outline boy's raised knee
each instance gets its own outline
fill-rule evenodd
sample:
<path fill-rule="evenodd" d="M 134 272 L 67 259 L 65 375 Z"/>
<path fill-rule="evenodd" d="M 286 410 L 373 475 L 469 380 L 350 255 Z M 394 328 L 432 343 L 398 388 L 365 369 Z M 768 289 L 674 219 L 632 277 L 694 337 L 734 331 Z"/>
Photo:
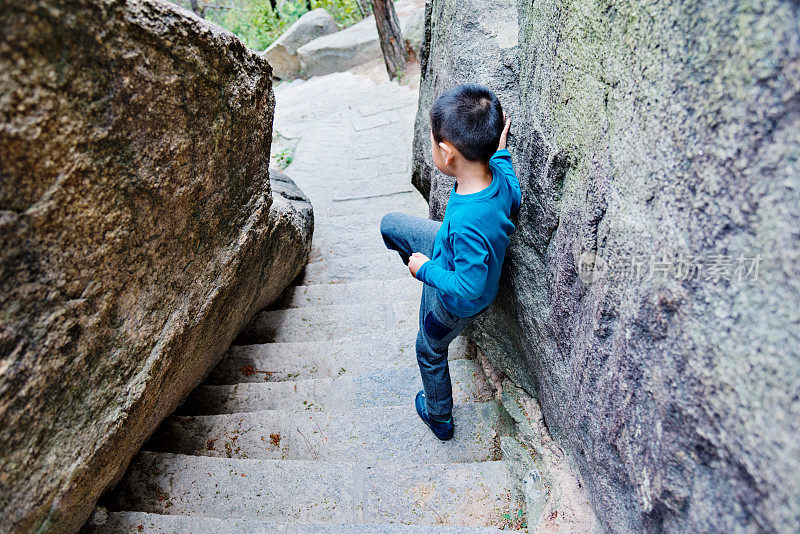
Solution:
<path fill-rule="evenodd" d="M 396 228 L 396 223 L 399 212 L 389 212 L 382 217 L 380 224 L 380 230 L 381 234 L 385 236 L 391 232 L 393 228 Z"/>

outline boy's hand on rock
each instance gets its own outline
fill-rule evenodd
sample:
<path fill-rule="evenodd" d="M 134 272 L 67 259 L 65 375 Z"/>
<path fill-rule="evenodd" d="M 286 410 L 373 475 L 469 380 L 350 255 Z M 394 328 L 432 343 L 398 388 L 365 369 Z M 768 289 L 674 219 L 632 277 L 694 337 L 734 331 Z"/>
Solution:
<path fill-rule="evenodd" d="M 498 150 L 501 150 L 506 148 L 507 141 L 507 137 L 509 132 L 511 120 L 504 111 L 503 113 L 504 121 L 504 128 L 499 141 Z"/>
<path fill-rule="evenodd" d="M 423 254 L 418 252 L 414 252 L 409 258 L 408 266 L 410 271 L 412 275 L 416 278 L 416 274 L 421 265 L 429 260 L 429 258 Z"/>

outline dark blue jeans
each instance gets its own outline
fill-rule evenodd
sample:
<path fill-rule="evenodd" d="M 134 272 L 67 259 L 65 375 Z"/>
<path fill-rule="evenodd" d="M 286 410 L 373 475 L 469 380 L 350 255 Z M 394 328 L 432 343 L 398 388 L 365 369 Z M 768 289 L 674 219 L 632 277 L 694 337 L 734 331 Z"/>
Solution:
<path fill-rule="evenodd" d="M 447 310 L 443 305 L 436 289 L 428 284 L 424 284 L 420 305 L 419 320 L 419 329 L 416 341 L 416 353 L 426 399 L 428 413 L 439 418 L 446 417 L 451 413 L 453 405 L 452 388 L 448 364 L 448 346 L 481 312 L 468 317 L 460 317 Z M 407 265 L 410 255 L 414 252 L 421 252 L 430 258 L 433 253 L 434 238 L 441 225 L 439 222 L 398 212 L 390 212 L 381 219 L 380 229 L 384 242 L 388 248 L 398 252 L 403 262 Z"/>

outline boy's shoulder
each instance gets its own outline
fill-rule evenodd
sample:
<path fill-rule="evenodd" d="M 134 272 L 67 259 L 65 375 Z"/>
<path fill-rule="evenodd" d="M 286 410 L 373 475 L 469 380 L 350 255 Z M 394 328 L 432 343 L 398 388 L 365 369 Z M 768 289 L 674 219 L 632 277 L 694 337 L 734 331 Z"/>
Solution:
<path fill-rule="evenodd" d="M 485 226 L 492 218 L 498 209 L 485 199 L 476 199 L 471 201 L 465 202 L 455 211 L 450 215 L 450 231 L 462 229 L 481 228 Z"/>

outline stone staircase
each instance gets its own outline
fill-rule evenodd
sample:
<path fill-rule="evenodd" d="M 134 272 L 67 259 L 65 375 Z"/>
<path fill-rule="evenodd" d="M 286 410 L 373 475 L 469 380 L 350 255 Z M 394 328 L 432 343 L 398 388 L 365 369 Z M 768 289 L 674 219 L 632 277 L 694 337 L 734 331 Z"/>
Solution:
<path fill-rule="evenodd" d="M 478 363 L 468 358 L 464 339 L 455 340 L 449 354 L 454 395 L 455 438 L 442 444 L 418 418 L 412 402 L 421 385 L 414 349 L 422 284 L 412 278 L 396 253 L 386 251 L 377 228 L 382 214 L 394 210 L 426 216 L 427 205 L 409 184 L 411 130 L 416 108 L 416 92 L 408 87 L 374 81 L 346 72 L 278 86 L 275 127 L 293 151 L 293 161 L 286 171 L 309 196 L 315 209 L 314 256 L 303 274 L 272 307 L 253 318 L 214 372 L 158 430 L 135 460 L 114 493 L 104 503 L 109 515 L 85 530 L 100 533 L 381 532 L 492 532 L 518 525 L 523 509 L 498 445 L 509 424 Z"/>

